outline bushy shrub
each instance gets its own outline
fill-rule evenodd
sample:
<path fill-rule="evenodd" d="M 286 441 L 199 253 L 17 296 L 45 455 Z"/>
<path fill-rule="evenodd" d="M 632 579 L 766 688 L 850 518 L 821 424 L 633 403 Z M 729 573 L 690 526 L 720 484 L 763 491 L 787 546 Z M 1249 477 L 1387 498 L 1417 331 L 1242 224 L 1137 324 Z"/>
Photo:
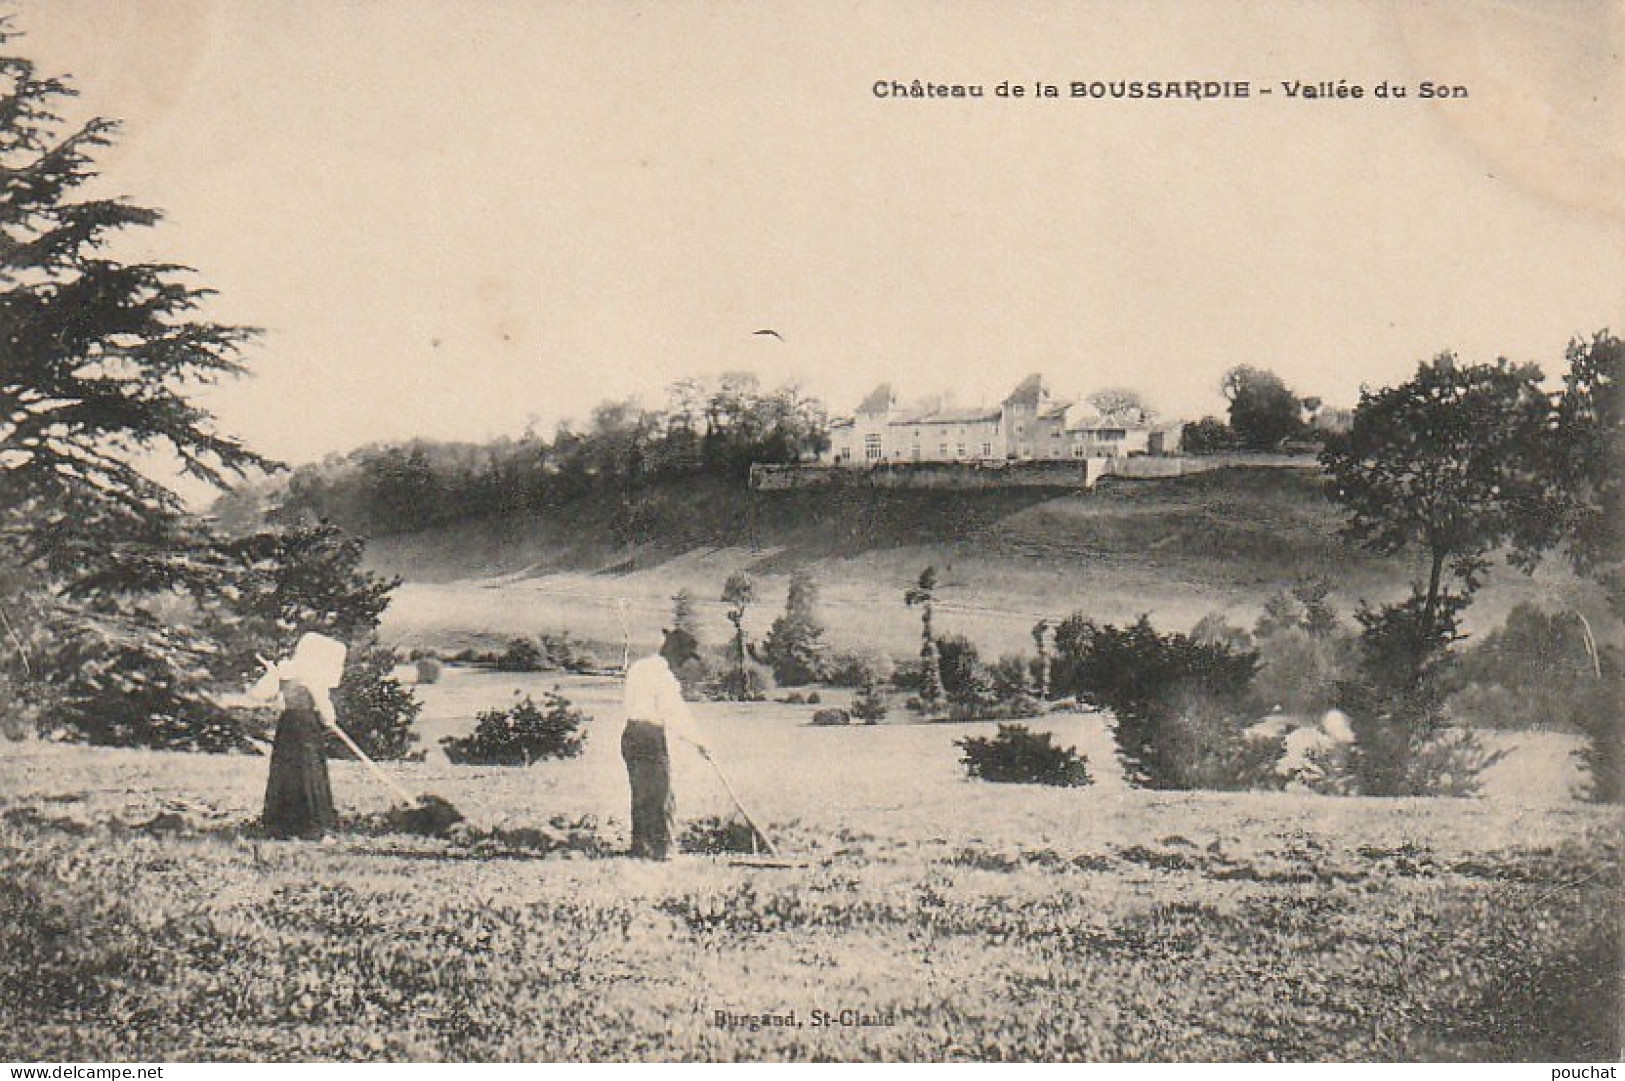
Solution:
<path fill-rule="evenodd" d="M 1583 718 L 1582 728 L 1588 738 L 1586 743 L 1576 754 L 1587 777 L 1587 796 L 1597 802 L 1617 803 L 1625 801 L 1625 709 L 1620 708 L 1621 687 L 1617 679 L 1613 686 L 1599 691 L 1600 700 L 1596 709 L 1577 714 Z"/>
<path fill-rule="evenodd" d="M 972 698 L 984 689 L 986 682 L 978 649 L 975 644 L 963 635 L 947 634 L 936 637 L 938 667 L 943 691 L 949 700 Z"/>
<path fill-rule="evenodd" d="M 999 719 L 1010 715 L 1001 711 L 1001 704 L 985 671 L 978 667 L 969 676 L 956 693 L 948 699 L 946 712 L 942 719 L 958 722 Z"/>
<path fill-rule="evenodd" d="M 830 686 L 853 688 L 860 688 L 871 682 L 886 682 L 892 680 L 895 668 L 892 658 L 887 654 L 877 651 L 839 651 L 829 657 L 825 681 Z"/>
<path fill-rule="evenodd" d="M 557 634 L 544 633 L 539 636 L 542 653 L 548 666 L 572 671 L 585 661 L 568 631 Z"/>
<path fill-rule="evenodd" d="M 916 695 L 923 685 L 924 673 L 920 662 L 913 659 L 906 659 L 896 663 L 892 669 L 891 684 L 896 690 Z M 910 709 L 916 708 L 911 705 Z"/>
<path fill-rule="evenodd" d="M 580 755 L 584 749 L 585 735 L 581 728 L 591 719 L 555 690 L 545 693 L 540 706 L 528 694 L 509 708 L 484 711 L 477 716 L 475 731 L 469 737 L 445 737 L 440 741 L 449 759 L 458 764 L 508 765 L 526 766 L 545 758 L 568 758 Z"/>
<path fill-rule="evenodd" d="M 1077 787 L 1093 783 L 1087 767 L 1087 758 L 1074 748 L 1057 746 L 1051 733 L 1034 733 L 1022 724 L 999 724 L 996 737 L 968 737 L 954 742 L 963 751 L 961 761 L 970 777 L 1001 783 L 1022 783 Z"/>
<path fill-rule="evenodd" d="M 1050 677 L 1050 694 L 1052 698 L 1077 698 L 1084 679 L 1083 669 L 1089 656 L 1096 628 L 1096 624 L 1081 613 L 1076 613 L 1059 622 L 1054 628 Z"/>
<path fill-rule="evenodd" d="M 1254 650 L 1254 642 L 1251 634 L 1245 629 L 1229 622 L 1223 613 L 1211 612 L 1202 617 L 1191 629 L 1190 636 L 1197 643 L 1222 645 L 1237 653 Z"/>
<path fill-rule="evenodd" d="M 766 671 L 758 665 L 748 663 L 744 666 L 730 665 L 712 678 L 704 690 L 707 696 L 718 701 L 758 702 L 767 700 L 771 684 Z"/>
<path fill-rule="evenodd" d="M 703 649 L 696 648 L 696 651 L 671 668 L 686 695 L 696 695 L 706 693 L 708 687 L 712 681 L 718 668 L 705 654 Z"/>
<path fill-rule="evenodd" d="M 1338 702 L 1338 687 L 1353 675 L 1356 655 L 1355 639 L 1344 633 L 1315 636 L 1300 626 L 1288 626 L 1256 639 L 1260 663 L 1252 691 L 1261 711 L 1278 710 L 1295 715 L 1321 714 Z"/>
<path fill-rule="evenodd" d="M 1033 697 L 1038 681 L 1036 667 L 1039 663 L 1038 658 L 1031 658 L 1018 654 L 1004 654 L 989 669 L 989 677 L 995 696 L 1002 701 L 1008 701 L 1022 697 Z"/>
<path fill-rule="evenodd" d="M 827 669 L 826 648 L 823 638 L 825 629 L 817 610 L 817 586 L 809 571 L 798 567 L 791 575 L 785 611 L 772 625 L 762 645 L 762 660 L 771 668 L 775 681 L 782 686 L 800 686 L 823 679 Z"/>
<path fill-rule="evenodd" d="M 186 626 L 165 624 L 139 608 L 112 615 L 66 605 L 55 611 L 52 629 L 56 646 L 42 661 L 49 691 L 37 718 L 43 733 L 70 741 L 99 745 L 221 752 L 246 749 L 249 744 L 244 718 L 219 707 L 210 694 L 208 665 L 213 653 L 212 641 Z"/>
<path fill-rule="evenodd" d="M 1314 575 L 1300 579 L 1289 589 L 1277 591 L 1268 598 L 1253 631 L 1254 638 L 1260 640 L 1287 630 L 1298 629 L 1318 638 L 1334 634 L 1339 628 L 1338 616 L 1329 600 L 1331 585 L 1323 576 Z"/>
<path fill-rule="evenodd" d="M 1201 455 L 1236 449 L 1240 444 L 1236 435 L 1227 423 L 1211 416 L 1207 416 L 1194 423 L 1185 426 L 1181 439 L 1181 448 L 1186 454 Z"/>
<path fill-rule="evenodd" d="M 423 656 L 415 660 L 415 674 L 416 682 L 420 684 L 433 684 L 438 683 L 443 673 L 443 665 L 437 658 L 430 656 Z"/>
<path fill-rule="evenodd" d="M 1156 750 L 1152 760 L 1165 764 L 1167 783 L 1159 787 L 1200 790 L 1233 791 L 1282 787 L 1286 779 L 1279 769 L 1285 750 L 1285 735 L 1259 735 L 1252 732 L 1255 715 L 1249 710 L 1236 710 L 1236 700 L 1217 700 L 1201 692 L 1189 693 L 1155 732 Z"/>
<path fill-rule="evenodd" d="M 1405 601 L 1376 608 L 1364 606 L 1355 614 L 1361 628 L 1356 677 L 1339 685 L 1339 708 L 1347 715 L 1354 738 L 1353 746 L 1322 767 L 1347 769 L 1347 778 L 1329 777 L 1328 785 L 1372 796 L 1470 795 L 1477 790 L 1479 774 L 1506 753 L 1487 751 L 1472 731 L 1450 727 L 1443 705 L 1450 688 L 1450 644 L 1457 639 L 1457 619 L 1466 602 L 1462 597 L 1445 594 L 1431 623 L 1425 616 L 1425 598 L 1418 592 Z"/>
<path fill-rule="evenodd" d="M 598 669 L 598 663 L 589 645 L 577 642 L 567 630 L 559 633 L 542 633 L 539 637 L 541 655 L 544 666 L 549 669 L 561 669 L 574 673 L 591 673 Z"/>
<path fill-rule="evenodd" d="M 781 627 L 782 618 L 771 627 L 761 649 L 761 658 L 771 669 L 775 682 L 782 686 L 799 686 L 821 681 L 825 672 L 825 662 L 821 645 L 809 637 L 799 634 L 795 627 Z"/>
<path fill-rule="evenodd" d="M 924 696 L 925 670 L 923 662 L 910 661 L 897 664 L 891 683 L 900 690 L 915 692 L 908 699 L 908 709 L 952 721 L 999 720 L 1037 715 L 1042 709 L 1031 693 L 1036 678 L 1031 660 L 1012 655 L 990 670 L 982 664 L 975 644 L 962 635 L 945 635 L 935 641 L 940 679 L 946 695 L 947 712 L 929 708 Z"/>
<path fill-rule="evenodd" d="M 332 697 L 339 722 L 364 753 L 375 759 L 396 759 L 410 756 L 416 740 L 412 727 L 422 707 L 408 688 L 390 675 L 394 665 L 394 655 L 371 638 L 350 649 L 340 684 L 333 692 Z M 329 740 L 329 752 L 347 758 L 351 752 L 335 737 Z"/>
<path fill-rule="evenodd" d="M 1573 612 L 1551 612 L 1524 602 L 1510 610 L 1504 624 L 1461 653 L 1454 666 L 1452 686 L 1459 687 L 1445 705 L 1452 718 L 1479 727 L 1550 728 L 1562 731 L 1589 732 L 1602 711 L 1617 715 L 1623 711 L 1620 653 L 1616 647 L 1601 646 L 1594 662 L 1583 623 Z"/>
<path fill-rule="evenodd" d="M 871 680 L 863 686 L 854 698 L 850 708 L 852 715 L 867 724 L 876 724 L 887 716 L 888 706 L 885 695 L 878 680 Z"/>
<path fill-rule="evenodd" d="M 818 709 L 812 717 L 811 724 L 815 726 L 845 726 L 851 723 L 851 715 L 847 710 L 835 708 Z"/>
<path fill-rule="evenodd" d="M 527 637 L 519 637 L 511 640 L 505 649 L 496 659 L 495 666 L 498 671 L 507 672 L 538 672 L 546 670 L 548 666 L 548 656 L 540 644 L 534 639 Z"/>
<path fill-rule="evenodd" d="M 1114 736 L 1125 773 L 1133 783 L 1150 788 L 1188 788 L 1216 784 L 1216 763 L 1250 764 L 1256 752 L 1245 733 L 1255 719 L 1245 707 L 1257 663 L 1256 653 L 1234 651 L 1223 645 L 1199 642 L 1182 634 L 1158 634 L 1145 616 L 1127 628 L 1097 624 L 1075 615 L 1057 629 L 1056 689 L 1061 694 L 1075 694 L 1081 702 L 1110 711 L 1115 716 Z M 1221 788 L 1244 787 L 1255 777 L 1249 768 L 1222 782 Z"/>
<path fill-rule="evenodd" d="M 959 723 L 1022 720 L 1039 716 L 1044 713 L 1036 699 L 1026 696 L 1006 701 L 992 701 L 981 703 L 954 702 L 950 704 L 945 720 Z"/>
<path fill-rule="evenodd" d="M 1018 692 L 1007 697 L 1000 697 L 994 707 L 999 719 L 1008 718 L 1025 718 L 1038 716 L 1044 712 L 1043 704 L 1036 697 L 1024 692 Z"/>
<path fill-rule="evenodd" d="M 36 730 L 36 720 L 32 704 L 24 700 L 22 686 L 5 674 L 0 672 L 0 738 L 13 742 L 23 740 Z"/>

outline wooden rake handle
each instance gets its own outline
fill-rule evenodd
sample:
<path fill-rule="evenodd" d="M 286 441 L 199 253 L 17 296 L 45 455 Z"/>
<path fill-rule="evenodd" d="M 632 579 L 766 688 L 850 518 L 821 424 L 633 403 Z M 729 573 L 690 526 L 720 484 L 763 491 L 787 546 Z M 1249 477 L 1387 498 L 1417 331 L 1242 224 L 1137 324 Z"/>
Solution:
<path fill-rule="evenodd" d="M 769 856 L 779 856 L 769 837 L 753 820 L 743 805 L 729 780 L 707 750 L 700 750 L 700 754 L 711 766 L 741 816 L 752 831 L 754 848 L 756 837 L 760 839 Z"/>
<path fill-rule="evenodd" d="M 394 792 L 406 803 L 413 803 L 416 798 L 390 777 L 362 750 L 344 729 L 335 722 L 329 726 L 343 742 L 372 773 L 377 779 Z"/>

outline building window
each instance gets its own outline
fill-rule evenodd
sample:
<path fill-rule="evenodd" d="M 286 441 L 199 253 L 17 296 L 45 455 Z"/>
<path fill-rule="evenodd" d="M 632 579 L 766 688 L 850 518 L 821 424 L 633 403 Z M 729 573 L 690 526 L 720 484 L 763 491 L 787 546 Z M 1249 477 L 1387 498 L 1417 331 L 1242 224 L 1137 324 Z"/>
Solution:
<path fill-rule="evenodd" d="M 988 458 L 992 456 L 992 444 L 984 442 L 981 446 L 981 457 Z"/>
<path fill-rule="evenodd" d="M 948 444 L 945 442 L 939 444 L 939 456 L 945 459 L 948 455 Z"/>
<path fill-rule="evenodd" d="M 963 459 L 966 455 L 966 446 L 963 442 L 957 443 L 957 451 L 956 456 Z"/>
<path fill-rule="evenodd" d="M 882 455 L 881 436 L 877 434 L 867 434 L 865 438 L 865 445 L 866 459 L 870 461 L 876 461 L 881 459 Z"/>

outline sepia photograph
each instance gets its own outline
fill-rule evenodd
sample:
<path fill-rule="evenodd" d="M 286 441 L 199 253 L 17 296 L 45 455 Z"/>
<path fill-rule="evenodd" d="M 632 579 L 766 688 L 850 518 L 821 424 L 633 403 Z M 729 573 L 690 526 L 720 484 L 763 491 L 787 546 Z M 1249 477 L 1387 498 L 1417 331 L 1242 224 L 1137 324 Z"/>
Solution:
<path fill-rule="evenodd" d="M 11 1078 L 163 1078 L 171 1063 L 1545 1063 L 1557 1079 L 1611 1077 L 1625 1053 L 1625 510 L 1625 61 L 1625 8 L 1616 0 L 602 0 L 0 0 L 0 1056 Z"/>

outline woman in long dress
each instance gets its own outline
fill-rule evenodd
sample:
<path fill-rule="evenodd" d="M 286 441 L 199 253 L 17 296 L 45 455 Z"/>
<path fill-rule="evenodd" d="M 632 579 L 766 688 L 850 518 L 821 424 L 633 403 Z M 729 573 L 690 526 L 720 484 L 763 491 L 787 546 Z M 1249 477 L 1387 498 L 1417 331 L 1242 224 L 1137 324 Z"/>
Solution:
<path fill-rule="evenodd" d="M 275 665 L 265 661 L 266 674 L 250 693 L 259 698 L 281 697 L 283 705 L 273 740 L 262 818 L 263 827 L 271 836 L 316 838 L 335 827 L 336 815 L 324 746 L 328 727 L 337 723 L 329 693 L 342 675 L 345 646 L 321 635 L 308 634 L 302 637 L 292 657 Z"/>
<path fill-rule="evenodd" d="M 271 836 L 316 838 L 333 828 L 337 822 L 324 746 L 326 729 L 319 719 L 312 692 L 298 681 L 282 680 L 279 686 L 284 705 L 275 730 L 262 817 L 264 827 Z"/>

